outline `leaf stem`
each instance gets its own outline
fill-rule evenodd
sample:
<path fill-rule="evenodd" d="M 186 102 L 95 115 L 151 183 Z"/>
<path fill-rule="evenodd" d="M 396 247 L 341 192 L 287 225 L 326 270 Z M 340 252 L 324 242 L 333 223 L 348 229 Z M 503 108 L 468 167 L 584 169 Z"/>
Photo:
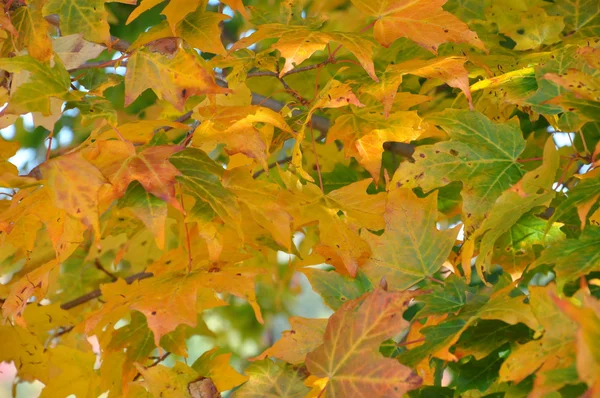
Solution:
<path fill-rule="evenodd" d="M 183 209 L 184 213 L 184 226 L 186 237 L 186 242 L 188 254 L 188 273 L 192 271 L 192 264 L 191 243 L 190 236 L 188 227 L 187 223 L 185 219 L 186 214 L 183 199 L 183 192 L 181 188 L 181 184 L 179 182 L 178 184 L 180 192 L 180 200 L 181 208 Z"/>
<path fill-rule="evenodd" d="M 313 150 L 315 158 L 315 163 L 319 179 L 319 183 L 321 191 L 324 193 L 324 189 L 321 171 L 317 152 L 316 148 L 316 144 L 312 126 L 312 123 L 310 123 L 310 130 L 312 145 Z"/>
<path fill-rule="evenodd" d="M 415 339 L 415 340 L 398 343 L 395 345 L 399 347 L 404 346 L 421 342 L 425 341 L 425 340 L 424 336 L 423 338 Z"/>
<path fill-rule="evenodd" d="M 47 147 L 45 160 L 48 161 L 50 157 L 52 144 L 54 132 L 54 129 L 52 129 L 48 138 L 48 147 Z"/>

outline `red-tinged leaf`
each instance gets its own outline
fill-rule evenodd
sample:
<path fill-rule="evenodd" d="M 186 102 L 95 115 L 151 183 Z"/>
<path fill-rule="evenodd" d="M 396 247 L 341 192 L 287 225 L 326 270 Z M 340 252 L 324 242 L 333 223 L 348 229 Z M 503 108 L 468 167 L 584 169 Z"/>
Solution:
<path fill-rule="evenodd" d="M 146 191 L 165 201 L 177 209 L 182 210 L 179 202 L 175 197 L 175 190 L 176 178 L 180 173 L 167 159 L 181 149 L 174 146 L 156 146 L 145 149 L 138 153 L 132 143 L 116 140 L 110 141 L 98 141 L 97 146 L 86 153 L 86 157 L 99 169 L 112 185 L 115 198 L 123 196 L 127 188 L 132 181 L 136 180 L 144 187 Z"/>
<path fill-rule="evenodd" d="M 352 0 L 353 4 L 366 14 L 377 18 L 374 27 L 374 33 L 376 40 L 387 48 L 398 38 L 405 37 L 415 42 L 424 48 L 435 53 L 440 45 L 447 42 L 466 42 L 485 51 L 485 47 L 475 32 L 471 31 L 468 26 L 453 15 L 441 8 L 448 0 Z"/>
<path fill-rule="evenodd" d="M 600 382 L 598 376 L 600 373 L 600 350 L 597 344 L 598 338 L 600 338 L 600 306 L 597 299 L 588 294 L 583 297 L 583 306 L 577 306 L 567 300 L 563 300 L 553 297 L 555 303 L 567 316 L 577 324 L 578 330 L 576 338 L 577 368 L 579 377 L 591 387 L 598 386 Z"/>
<path fill-rule="evenodd" d="M 397 335 L 408 327 L 408 323 L 402 319 L 402 312 L 408 307 L 411 297 L 409 293 L 389 292 L 379 288 L 343 305 L 329 320 L 324 337 L 324 343 L 315 350 L 307 355 L 306 362 L 307 368 L 312 375 L 329 378 L 325 392 L 330 398 L 351 396 L 362 397 L 384 396 L 389 397 L 402 397 L 406 392 L 419 387 L 422 380 L 408 368 L 391 358 L 384 358 L 378 351 L 379 345 L 385 340 Z"/>

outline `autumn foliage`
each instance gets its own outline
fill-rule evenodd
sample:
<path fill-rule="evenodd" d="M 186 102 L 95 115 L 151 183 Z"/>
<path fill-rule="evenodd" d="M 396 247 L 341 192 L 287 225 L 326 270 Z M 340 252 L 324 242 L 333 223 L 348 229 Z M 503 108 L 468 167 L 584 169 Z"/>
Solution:
<path fill-rule="evenodd" d="M 26 382 L 38 382 L 42 397 L 211 397 L 453 397 L 600 397 L 600 142 L 600 1 L 592 0 L 3 0 L 0 18 L 0 183 L 0 367 L 15 371 L 13 391 L 25 396 Z"/>

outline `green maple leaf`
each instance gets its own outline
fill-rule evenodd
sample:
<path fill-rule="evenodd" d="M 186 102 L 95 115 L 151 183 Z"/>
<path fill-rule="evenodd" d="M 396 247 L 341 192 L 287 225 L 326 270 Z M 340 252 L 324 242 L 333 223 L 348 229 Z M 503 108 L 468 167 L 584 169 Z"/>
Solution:
<path fill-rule="evenodd" d="M 204 203 L 208 203 L 213 210 L 224 220 L 238 221 L 240 216 L 240 211 L 239 206 L 234 195 L 224 187 L 221 180 L 224 170 L 213 161 L 201 150 L 192 148 L 188 148 L 171 156 L 169 160 L 183 175 L 176 178 L 185 188 L 187 193 L 196 199 L 196 203 L 190 214 L 193 219 L 206 220 L 206 208 Z"/>
<path fill-rule="evenodd" d="M 110 2 L 132 3 L 131 0 L 49 0 L 44 6 L 43 11 L 45 15 L 58 14 L 60 21 L 60 26 L 62 34 L 66 35 L 82 33 L 85 39 L 94 42 L 109 44 L 111 40 L 108 21 L 108 14 L 105 8 L 105 3 Z"/>
<path fill-rule="evenodd" d="M 554 265 L 554 271 L 556 275 L 557 282 L 560 292 L 566 283 L 594 271 L 600 270 L 600 259 L 597 248 L 600 243 L 600 228 L 594 227 L 588 227 L 582 234 L 579 239 L 567 239 L 557 243 L 544 250 L 541 255 L 531 266 L 531 268 L 545 264 Z"/>
<path fill-rule="evenodd" d="M 525 147 L 525 142 L 519 129 L 515 124 L 495 124 L 481 113 L 449 109 L 430 118 L 431 122 L 439 125 L 450 135 L 450 140 L 419 147 L 413 153 L 414 163 L 404 163 L 395 173 L 392 183 L 399 187 L 410 187 L 421 186 L 426 192 L 454 181 L 461 181 L 463 185 L 462 193 L 464 221 L 467 233 L 471 232 L 488 214 L 499 195 L 522 177 L 522 168 L 516 161 Z"/>

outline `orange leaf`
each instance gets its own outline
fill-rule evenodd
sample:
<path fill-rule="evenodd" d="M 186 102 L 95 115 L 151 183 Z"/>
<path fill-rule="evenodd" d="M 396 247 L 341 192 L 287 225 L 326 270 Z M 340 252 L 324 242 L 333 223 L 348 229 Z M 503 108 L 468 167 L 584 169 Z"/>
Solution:
<path fill-rule="evenodd" d="M 351 0 L 359 9 L 368 15 L 378 18 L 374 26 L 374 32 L 376 40 L 388 48 L 397 38 L 406 37 L 428 50 L 437 53 L 438 46 L 447 42 L 467 42 L 480 49 L 485 50 L 484 45 L 474 32 L 470 30 L 466 24 L 453 15 L 441 9 L 447 0 Z"/>

